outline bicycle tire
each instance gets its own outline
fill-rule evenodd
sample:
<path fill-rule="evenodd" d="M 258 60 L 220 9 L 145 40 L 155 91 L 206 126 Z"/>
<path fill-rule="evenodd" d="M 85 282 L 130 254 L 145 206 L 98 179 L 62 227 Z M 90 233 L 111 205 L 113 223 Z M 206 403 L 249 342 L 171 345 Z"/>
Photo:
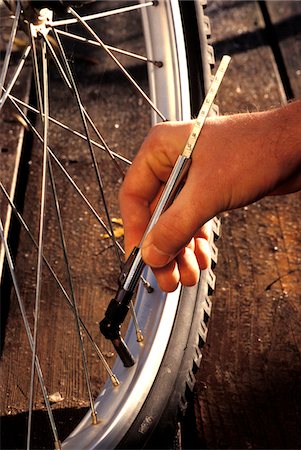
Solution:
<path fill-rule="evenodd" d="M 124 369 L 120 361 L 116 362 L 114 371 L 122 382 L 117 403 L 115 391 L 108 383 L 96 401 L 96 405 L 101 422 L 97 427 L 90 427 L 90 412 L 63 444 L 63 448 L 140 448 L 157 445 L 166 445 L 172 436 L 179 406 L 181 411 L 185 410 L 185 393 L 187 386 L 191 389 L 194 382 L 193 374 L 201 359 L 201 349 L 206 339 L 208 319 L 210 315 L 211 303 L 209 297 L 214 288 L 214 276 L 211 269 L 203 271 L 198 286 L 191 288 L 179 289 L 174 293 L 166 295 L 160 292 L 149 295 L 140 287 L 137 296 L 137 315 L 144 317 L 141 322 L 149 322 L 149 329 L 155 322 L 157 327 L 156 334 L 151 346 L 145 345 L 142 351 L 140 345 L 135 341 L 133 325 L 130 323 L 126 338 L 137 361 L 134 369 Z M 167 117 L 173 120 L 186 120 L 195 114 L 207 89 L 210 78 L 210 66 L 213 62 L 211 50 L 207 43 L 208 22 L 203 13 L 203 5 L 198 2 L 181 2 L 165 0 L 150 10 L 143 10 L 142 14 L 148 55 L 150 59 L 169 61 L 165 66 L 166 74 L 158 77 L 152 67 L 149 72 L 151 99 Z M 213 236 L 218 234 L 218 221 L 214 220 L 212 224 L 212 236 L 210 242 L 215 261 L 216 251 Z M 155 281 L 148 268 L 146 277 L 155 285 Z M 153 123 L 157 122 L 157 116 L 153 112 Z M 162 429 L 166 438 L 163 444 Z M 155 443 L 159 432 L 159 444 Z M 140 377 L 146 373 L 147 380 Z M 150 364 L 152 368 L 150 375 L 149 370 Z M 150 315 L 145 319 L 147 311 Z"/>

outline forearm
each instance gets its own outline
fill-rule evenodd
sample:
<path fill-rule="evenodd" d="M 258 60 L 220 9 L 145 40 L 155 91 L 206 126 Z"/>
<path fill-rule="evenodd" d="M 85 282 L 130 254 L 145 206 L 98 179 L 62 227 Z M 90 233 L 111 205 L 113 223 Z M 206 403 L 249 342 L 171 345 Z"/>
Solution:
<path fill-rule="evenodd" d="M 275 143 L 275 154 L 279 161 L 281 168 L 281 177 L 276 188 L 271 194 L 287 194 L 301 189 L 301 101 L 297 101 L 287 105 L 281 109 L 273 111 L 272 114 L 276 116 L 276 118 L 271 117 L 271 130 L 276 127 L 277 122 L 280 130 L 279 135 L 279 139 Z"/>
<path fill-rule="evenodd" d="M 282 194 L 288 193 L 301 189 L 301 178 L 300 174 L 301 162 L 301 100 L 282 107 L 263 112 L 239 114 L 210 119 L 205 127 L 194 156 L 196 166 L 193 170 L 199 171 L 199 183 L 194 177 L 194 182 L 198 183 L 204 197 L 204 192 L 208 190 L 208 203 L 203 206 L 215 208 L 215 213 L 247 205 L 267 195 Z M 209 196 L 209 187 L 220 186 L 215 198 L 214 188 Z"/>

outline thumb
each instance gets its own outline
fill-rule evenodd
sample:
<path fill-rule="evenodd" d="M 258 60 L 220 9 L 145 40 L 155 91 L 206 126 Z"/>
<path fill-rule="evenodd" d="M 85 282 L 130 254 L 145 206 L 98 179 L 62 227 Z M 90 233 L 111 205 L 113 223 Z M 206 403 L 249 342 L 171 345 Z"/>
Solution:
<path fill-rule="evenodd" d="M 180 193 L 174 202 L 160 217 L 158 221 L 145 239 L 142 246 L 142 258 L 146 264 L 154 268 L 158 268 L 163 267 L 173 260 L 176 256 L 190 241 L 199 229 L 206 221 L 205 217 L 200 213 L 200 208 L 197 208 L 195 204 L 186 191 L 186 185 Z"/>

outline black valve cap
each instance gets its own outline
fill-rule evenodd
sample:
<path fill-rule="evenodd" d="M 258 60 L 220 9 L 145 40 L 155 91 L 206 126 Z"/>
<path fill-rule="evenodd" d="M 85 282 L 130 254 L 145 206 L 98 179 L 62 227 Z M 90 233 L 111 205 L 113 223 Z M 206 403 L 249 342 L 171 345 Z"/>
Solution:
<path fill-rule="evenodd" d="M 123 363 L 125 367 L 130 367 L 134 365 L 135 361 L 127 345 L 123 339 L 120 333 L 120 325 L 113 324 L 106 316 L 99 324 L 100 329 L 101 333 L 106 337 L 104 338 L 111 340 L 112 343 L 116 351 Z"/>
<path fill-rule="evenodd" d="M 121 325 L 125 318 L 129 309 L 128 305 L 120 303 L 114 298 L 110 302 L 105 315 L 104 319 L 100 321 L 99 326 L 101 332 L 105 338 L 111 340 L 112 343 L 117 353 L 121 359 L 125 367 L 130 367 L 134 365 L 135 361 L 127 345 L 123 339 L 120 332 Z M 122 297 L 122 290 L 120 290 L 121 295 Z"/>
<path fill-rule="evenodd" d="M 135 360 L 129 349 L 127 345 L 123 339 L 120 334 L 120 336 L 119 337 L 111 340 L 112 343 L 116 351 L 123 363 L 125 367 L 131 367 L 135 364 Z"/>

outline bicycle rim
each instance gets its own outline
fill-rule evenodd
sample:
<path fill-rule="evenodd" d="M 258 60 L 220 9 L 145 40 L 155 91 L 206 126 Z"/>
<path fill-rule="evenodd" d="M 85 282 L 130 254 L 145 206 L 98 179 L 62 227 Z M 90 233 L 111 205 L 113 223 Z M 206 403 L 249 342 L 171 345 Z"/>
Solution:
<path fill-rule="evenodd" d="M 151 271 L 147 269 L 144 274 L 144 278 L 154 287 L 154 292 L 148 293 L 144 286 L 140 285 L 137 294 L 135 306 L 138 321 L 144 335 L 144 344 L 137 342 L 135 324 L 131 320 L 126 335 L 126 340 L 136 361 L 135 365 L 131 368 L 124 368 L 120 360 L 116 360 L 113 371 L 120 383 L 118 387 L 114 387 L 109 379 L 94 403 L 99 421 L 96 425 L 91 425 L 91 410 L 86 415 L 67 439 L 63 442 L 62 447 L 67 449 L 84 448 L 90 449 L 97 448 L 115 448 L 127 433 L 144 404 L 158 374 L 174 325 L 177 315 L 181 289 L 167 295 L 158 289 Z M 141 9 L 147 56 L 149 60 L 163 62 L 163 67 L 159 68 L 152 64 L 148 64 L 148 71 L 150 98 L 164 117 L 170 120 L 187 120 L 191 118 L 190 97 L 190 89 L 188 73 L 188 64 L 180 10 L 178 2 L 165 0 L 157 5 Z M 160 120 L 157 112 L 152 110 L 152 124 Z"/>

